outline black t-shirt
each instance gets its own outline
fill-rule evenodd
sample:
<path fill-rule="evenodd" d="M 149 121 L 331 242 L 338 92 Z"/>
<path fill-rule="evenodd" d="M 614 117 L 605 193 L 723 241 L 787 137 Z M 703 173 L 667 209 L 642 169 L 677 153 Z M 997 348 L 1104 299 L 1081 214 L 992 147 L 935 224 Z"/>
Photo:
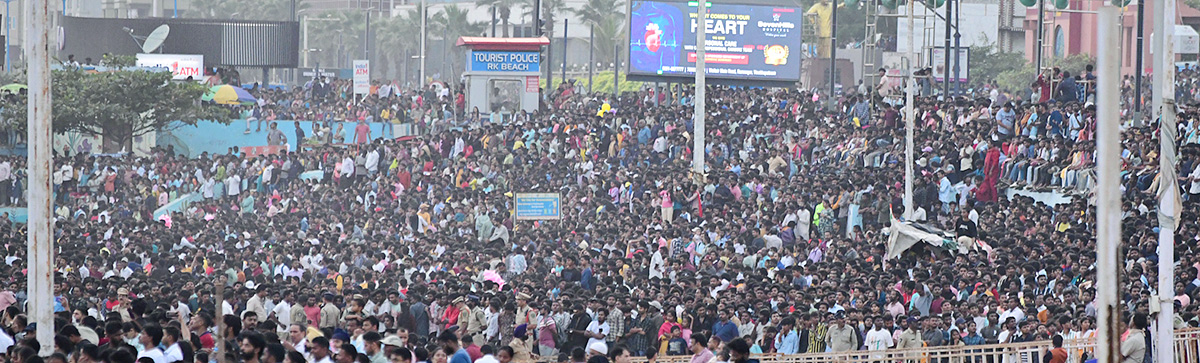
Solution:
<path fill-rule="evenodd" d="M 977 227 L 976 223 L 966 218 L 961 218 L 957 221 L 955 229 L 958 236 L 964 236 L 974 238 L 977 236 Z"/>

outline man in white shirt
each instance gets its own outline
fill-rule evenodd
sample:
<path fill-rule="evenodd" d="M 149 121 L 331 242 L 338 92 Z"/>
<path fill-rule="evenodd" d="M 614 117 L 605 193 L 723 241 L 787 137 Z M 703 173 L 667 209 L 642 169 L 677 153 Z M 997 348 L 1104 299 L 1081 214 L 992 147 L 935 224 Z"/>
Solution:
<path fill-rule="evenodd" d="M 480 351 L 483 356 L 473 362 L 475 363 L 499 363 L 498 359 L 494 358 L 495 350 L 491 345 L 485 345 L 480 348 Z"/>
<path fill-rule="evenodd" d="M 294 302 L 294 292 L 289 290 L 284 292 L 284 297 L 280 302 L 273 307 L 267 319 L 274 317 L 278 324 L 280 331 L 286 330 L 292 323 L 290 313 L 292 305 Z"/>
<path fill-rule="evenodd" d="M 864 339 L 867 350 L 885 350 L 894 346 L 894 342 L 892 338 L 892 334 L 886 329 L 885 320 L 881 317 L 876 317 L 873 325 L 870 331 L 869 330 Z"/>
<path fill-rule="evenodd" d="M 172 363 L 167 361 L 162 351 L 158 347 L 163 338 L 163 330 L 157 326 L 149 325 L 144 327 L 142 333 L 139 337 L 140 344 L 145 347 L 143 351 L 139 352 L 137 358 L 140 359 L 144 357 L 151 358 L 154 363 Z"/>
<path fill-rule="evenodd" d="M 1020 308 L 1015 298 L 1010 298 L 1007 303 L 1008 304 L 1007 309 L 1001 312 L 999 321 L 1004 322 L 1009 318 L 1014 318 L 1016 323 L 1019 323 L 1025 320 L 1025 314 Z"/>
<path fill-rule="evenodd" d="M 171 363 L 180 362 L 184 359 L 182 351 L 178 343 L 181 336 L 181 331 L 177 327 L 167 326 L 163 331 L 162 344 L 167 347 L 163 354 L 166 363 Z"/>
<path fill-rule="evenodd" d="M 609 312 L 603 309 L 599 309 L 596 313 L 596 319 L 591 322 L 586 329 L 585 335 L 589 337 L 587 346 L 590 347 L 597 343 L 607 345 L 605 340 L 610 331 L 610 326 L 606 319 Z"/>

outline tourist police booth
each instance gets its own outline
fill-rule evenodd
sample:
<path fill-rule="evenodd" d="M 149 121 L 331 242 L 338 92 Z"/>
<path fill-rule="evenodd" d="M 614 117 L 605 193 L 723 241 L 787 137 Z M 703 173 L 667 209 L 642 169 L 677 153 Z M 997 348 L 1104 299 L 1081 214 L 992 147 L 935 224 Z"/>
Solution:
<path fill-rule="evenodd" d="M 549 40 L 545 37 L 533 38 L 460 37 L 456 45 L 467 47 L 464 77 L 466 87 L 467 113 L 477 107 L 481 114 L 497 112 L 507 116 L 522 111 L 534 112 L 539 106 L 539 83 L 541 56 L 541 48 L 549 44 Z"/>

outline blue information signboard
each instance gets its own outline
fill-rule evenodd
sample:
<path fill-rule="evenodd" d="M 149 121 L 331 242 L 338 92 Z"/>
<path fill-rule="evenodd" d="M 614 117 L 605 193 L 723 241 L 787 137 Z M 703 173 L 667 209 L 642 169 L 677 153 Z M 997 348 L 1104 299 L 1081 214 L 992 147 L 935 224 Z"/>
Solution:
<path fill-rule="evenodd" d="M 468 57 L 469 71 L 484 72 L 539 72 L 540 56 L 539 52 L 533 51 L 495 51 L 475 50 L 468 53 Z"/>
<path fill-rule="evenodd" d="M 556 220 L 561 218 L 561 202 L 559 193 L 515 193 L 514 198 L 515 220 Z"/>

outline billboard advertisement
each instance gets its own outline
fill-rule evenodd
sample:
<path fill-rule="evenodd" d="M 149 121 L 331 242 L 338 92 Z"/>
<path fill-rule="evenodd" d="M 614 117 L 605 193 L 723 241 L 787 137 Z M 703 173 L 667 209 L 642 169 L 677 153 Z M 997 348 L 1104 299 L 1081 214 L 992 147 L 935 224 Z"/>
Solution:
<path fill-rule="evenodd" d="M 804 11 L 797 7 L 748 4 L 709 3 L 707 18 L 705 22 L 706 36 L 705 52 L 706 78 L 778 82 L 794 82 L 800 79 L 801 29 Z M 672 1 L 632 1 L 630 14 L 629 71 L 630 76 L 687 77 L 694 75 L 696 58 L 696 2 Z"/>
<path fill-rule="evenodd" d="M 175 80 L 185 80 L 189 77 L 198 81 L 203 79 L 204 75 L 204 60 L 203 55 L 175 54 L 156 54 L 140 53 L 136 55 L 136 66 L 143 67 L 167 68 L 171 71 Z"/>
<path fill-rule="evenodd" d="M 357 95 L 367 95 L 370 91 L 370 66 L 368 60 L 353 60 L 353 69 L 354 71 L 352 80 L 353 82 L 353 93 Z"/>
<path fill-rule="evenodd" d="M 932 76 L 935 81 L 940 82 L 944 81 L 947 72 L 946 71 L 945 61 L 946 53 L 943 47 L 930 48 L 929 60 L 931 60 Z M 969 61 L 970 51 L 969 47 L 961 47 L 958 49 L 959 59 L 959 66 L 958 82 L 967 82 L 969 78 Z M 954 67 L 954 60 L 952 57 L 951 62 L 951 67 Z M 951 77 L 953 77 L 953 68 L 950 68 Z"/>

